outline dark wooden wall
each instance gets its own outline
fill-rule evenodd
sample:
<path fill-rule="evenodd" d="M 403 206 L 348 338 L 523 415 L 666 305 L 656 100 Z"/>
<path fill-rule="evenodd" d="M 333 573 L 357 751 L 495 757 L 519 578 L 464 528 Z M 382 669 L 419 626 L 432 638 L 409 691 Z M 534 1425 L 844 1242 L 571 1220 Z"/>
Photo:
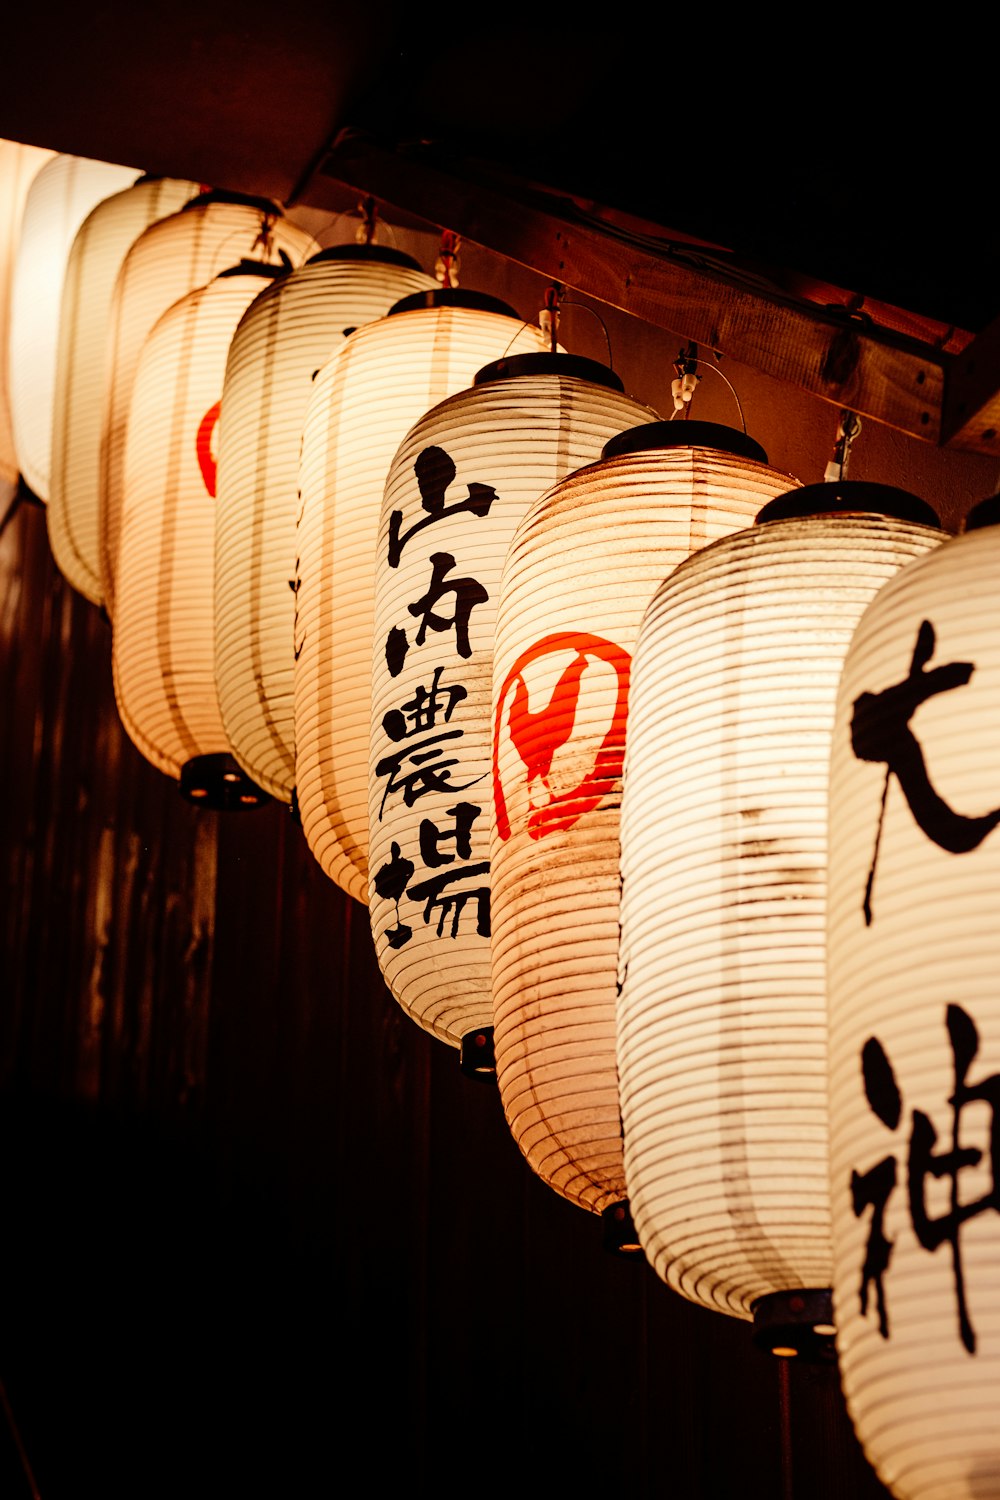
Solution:
<path fill-rule="evenodd" d="M 779 1364 L 751 1348 L 748 1325 L 690 1306 L 662 1285 L 641 1257 L 619 1262 L 603 1252 L 599 1224 L 533 1178 L 507 1131 L 495 1088 L 462 1077 L 455 1054 L 419 1031 L 388 995 L 378 973 L 365 912 L 325 879 L 288 812 L 276 806 L 237 815 L 193 809 L 126 739 L 113 704 L 108 625 L 55 571 L 41 508 L 23 503 L 0 540 L 0 840 L 2 859 L 0 1042 L 0 1373 L 43 1500 L 264 1496 L 280 1500 L 405 1488 L 406 1495 L 516 1492 L 714 1500 L 750 1494 L 763 1500 L 873 1500 L 885 1496 L 853 1440 L 833 1367 L 788 1366 L 783 1402 Z M 15 1500 L 32 1493 L 0 1412 L 0 1497 Z"/>

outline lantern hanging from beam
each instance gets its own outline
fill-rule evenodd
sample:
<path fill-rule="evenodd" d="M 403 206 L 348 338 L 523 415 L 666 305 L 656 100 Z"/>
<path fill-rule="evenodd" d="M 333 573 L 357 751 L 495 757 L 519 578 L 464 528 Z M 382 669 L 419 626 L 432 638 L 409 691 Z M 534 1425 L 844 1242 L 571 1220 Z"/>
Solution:
<path fill-rule="evenodd" d="M 60 154 L 45 164 L 34 177 L 25 203 L 11 293 L 9 362 L 12 417 L 17 464 L 25 482 L 37 499 L 48 501 L 60 308 L 67 263 L 78 228 L 98 202 L 132 183 L 139 174 L 134 168 Z"/>
<path fill-rule="evenodd" d="M 113 622 L 113 666 L 116 697 L 122 720 L 133 742 L 154 766 L 180 781 L 181 790 L 191 798 L 213 806 L 257 805 L 264 795 L 245 778 L 231 758 L 218 704 L 214 668 L 213 596 L 218 416 L 229 344 L 241 316 L 266 283 L 284 269 L 246 261 L 181 299 L 162 316 L 147 338 L 138 360 L 128 418 L 124 465 L 118 602 Z"/>
<path fill-rule="evenodd" d="M 480 367 L 505 354 L 540 350 L 541 334 L 497 299 L 463 289 L 443 288 L 401 299 L 386 317 L 354 332 L 318 375 L 306 417 L 300 470 L 302 506 L 298 535 L 294 701 L 297 795 L 305 836 L 326 874 L 363 903 L 368 894 L 368 763 L 376 551 L 384 485 L 395 451 L 411 426 L 431 407 L 469 384 Z M 442 576 L 440 586 L 443 612 L 455 597 L 452 583 Z"/>
<path fill-rule="evenodd" d="M 531 354 L 500 360 L 478 372 L 474 385 L 433 408 L 410 430 L 397 451 L 386 484 L 378 543 L 369 785 L 370 869 L 368 897 L 373 934 L 383 975 L 410 1017 L 461 1053 L 469 1071 L 488 1071 L 493 1051 L 484 1032 L 492 1030 L 489 912 L 491 681 L 496 604 L 504 558 L 516 526 L 534 501 L 571 472 L 599 459 L 604 442 L 623 430 L 659 418 L 623 394 L 620 380 L 604 365 L 564 354 Z M 451 593 L 439 606 L 429 597 L 444 580 Z"/>
<path fill-rule="evenodd" d="M 133 243 L 151 224 L 178 211 L 200 190 L 195 182 L 165 178 L 143 177 L 131 186 L 103 200 L 90 212 L 75 236 L 67 263 L 60 317 L 56 367 L 50 487 L 47 524 L 54 559 L 69 583 L 94 603 L 101 604 L 99 541 L 100 447 L 103 412 L 106 348 L 117 273 Z"/>
<path fill-rule="evenodd" d="M 634 662 L 622 827 L 622 910 L 618 1050 L 626 1177 L 636 1230 L 651 1265 L 675 1290 L 709 1308 L 756 1320 L 756 1340 L 778 1353 L 819 1352 L 830 1341 L 830 1239 L 826 1114 L 825 931 L 828 767 L 838 679 L 854 627 L 872 596 L 899 568 L 943 540 L 931 509 L 902 491 L 852 483 L 802 487 L 764 509 L 757 525 L 708 546 L 667 576 L 646 613 Z"/>
<path fill-rule="evenodd" d="M 177 301 L 244 257 L 273 263 L 297 265 L 319 249 L 310 236 L 289 221 L 274 202 L 214 190 L 197 196 L 178 212 L 150 226 L 137 239 L 123 261 L 115 284 L 108 349 L 101 438 L 100 583 L 106 609 L 113 618 L 126 434 L 135 369 L 145 339 L 160 316 Z"/>
<path fill-rule="evenodd" d="M 215 596 L 216 668 L 220 707 L 234 756 L 252 779 L 281 801 L 291 802 L 295 784 L 293 711 L 295 530 L 298 508 L 298 467 L 304 420 L 317 372 L 355 329 L 383 316 L 404 295 L 434 287 L 434 281 L 408 255 L 374 244 L 347 244 L 323 251 L 259 295 L 238 327 L 228 357 L 220 421 Z"/>
<path fill-rule="evenodd" d="M 1000 1377 L 1000 939 L 996 908 L 1000 879 L 1000 627 L 996 613 L 1000 565 L 1000 498 L 975 508 L 966 533 L 910 565 L 883 588 L 863 616 L 852 639 L 840 685 L 830 772 L 829 1035 L 833 1282 L 839 1364 L 848 1408 L 866 1456 L 898 1500 L 977 1500 L 1000 1494 L 1000 1430 L 996 1421 Z"/>
<path fill-rule="evenodd" d="M 632 652 L 647 603 L 665 573 L 699 547 L 749 522 L 764 503 L 796 482 L 770 467 L 760 446 L 733 429 L 703 422 L 672 420 L 632 429 L 606 445 L 602 460 L 567 477 L 529 511 L 514 534 L 500 585 L 493 673 L 492 980 L 497 1073 L 508 1125 L 533 1169 L 563 1197 L 611 1219 L 621 1213 L 625 1192 L 615 1055 L 615 1002 L 619 917 L 619 810 Z"/>
<path fill-rule="evenodd" d="M 31 184 L 41 167 L 53 157 L 52 151 L 0 139 L 0 481 L 16 483 L 19 472 L 14 445 L 10 399 L 8 350 L 11 285 L 25 201 Z"/>

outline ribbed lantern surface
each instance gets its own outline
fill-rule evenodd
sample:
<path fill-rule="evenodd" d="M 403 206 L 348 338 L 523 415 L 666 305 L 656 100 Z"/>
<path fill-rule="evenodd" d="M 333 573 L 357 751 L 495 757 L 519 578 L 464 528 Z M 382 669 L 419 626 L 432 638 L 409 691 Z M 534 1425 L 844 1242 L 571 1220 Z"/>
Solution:
<path fill-rule="evenodd" d="M 395 451 L 411 426 L 438 402 L 468 386 L 479 368 L 509 352 L 537 351 L 542 344 L 538 327 L 527 327 L 503 304 L 476 294 L 446 291 L 427 294 L 435 305 L 404 307 L 354 333 L 320 373 L 307 411 L 300 474 L 303 506 L 299 523 L 294 698 L 297 795 L 308 844 L 326 873 L 351 895 L 365 903 L 368 891 L 368 780 L 375 575 L 383 489 Z M 444 618 L 456 596 L 442 576 L 440 614 Z"/>
<path fill-rule="evenodd" d="M 48 501 L 60 308 L 67 263 L 78 228 L 100 200 L 127 187 L 139 175 L 134 168 L 60 154 L 45 164 L 34 177 L 25 202 L 12 285 L 9 358 L 13 431 L 17 463 L 27 485 L 40 500 Z"/>
<path fill-rule="evenodd" d="M 0 480 L 16 482 L 19 471 L 15 452 L 12 424 L 8 351 L 11 286 L 25 201 L 32 182 L 40 169 L 54 155 L 51 151 L 0 139 Z"/>
<path fill-rule="evenodd" d="M 492 967 L 497 1074 L 508 1124 L 533 1169 L 560 1194 L 598 1213 L 625 1197 L 615 1055 L 615 1004 L 619 914 L 619 812 L 631 659 L 645 607 L 663 576 L 695 549 L 749 522 L 763 503 L 796 483 L 760 458 L 739 457 L 707 445 L 741 436 L 711 423 L 660 423 L 648 429 L 648 439 L 673 445 L 611 456 L 564 479 L 528 512 L 512 539 L 500 587 L 493 672 Z"/>
<path fill-rule="evenodd" d="M 658 589 L 644 621 L 634 667 L 622 827 L 622 928 L 618 1055 L 627 1183 L 636 1229 L 653 1269 L 676 1290 L 710 1308 L 749 1318 L 756 1298 L 803 1288 L 829 1288 L 831 1277 L 826 1115 L 825 940 L 828 766 L 838 679 L 854 626 L 879 587 L 905 563 L 942 540 L 939 530 L 881 516 L 837 515 L 767 522 L 720 541 L 683 563 Z"/>
<path fill-rule="evenodd" d="M 995 525 L 949 542 L 903 571 L 877 595 L 854 634 L 840 686 L 830 780 L 829 1040 L 834 1292 L 841 1377 L 851 1417 L 868 1459 L 900 1500 L 979 1500 L 1000 1495 L 1000 1160 L 1000 921 L 1000 624 L 997 613 L 1000 529 Z"/>
<path fill-rule="evenodd" d="M 502 565 L 515 528 L 531 504 L 567 474 L 595 461 L 609 437 L 657 417 L 621 393 L 620 383 L 605 367 L 569 356 L 540 354 L 502 361 L 480 373 L 475 385 L 435 407 L 405 436 L 388 474 L 378 541 L 369 786 L 370 867 L 369 902 L 373 934 L 382 971 L 399 1002 L 420 1025 L 455 1047 L 476 1028 L 492 1026 L 489 890 L 493 642 Z"/>
<path fill-rule="evenodd" d="M 290 803 L 295 783 L 293 697 L 296 524 L 298 509 L 298 469 L 304 421 L 316 374 L 354 329 L 385 315 L 399 298 L 436 284 L 410 257 L 378 247 L 348 245 L 325 251 L 260 295 L 242 321 L 230 346 L 220 420 L 216 563 L 216 665 L 220 705 L 234 756 L 252 778 L 274 796 Z"/>
<path fill-rule="evenodd" d="M 100 558 L 101 588 L 107 610 L 113 617 L 126 433 L 136 365 L 146 338 L 157 320 L 171 305 L 245 257 L 277 264 L 283 251 L 295 266 L 319 249 L 313 240 L 265 200 L 242 200 L 210 192 L 192 200 L 185 208 L 148 228 L 133 244 L 122 264 L 115 284 L 108 349 L 108 377 L 105 385 L 101 445 Z"/>
<path fill-rule="evenodd" d="M 107 345 L 113 295 L 119 268 L 135 240 L 153 223 L 177 211 L 200 190 L 195 182 L 165 178 L 144 178 L 97 204 L 78 229 L 69 255 L 63 289 L 56 364 L 49 505 L 47 511 L 48 533 L 55 561 L 68 581 L 94 603 L 100 605 L 99 538 L 100 455 Z"/>
<path fill-rule="evenodd" d="M 113 624 L 113 665 L 118 708 L 128 733 L 142 753 L 164 773 L 179 779 L 183 765 L 200 756 L 225 754 L 229 749 L 219 709 L 214 675 L 213 604 L 217 422 L 228 348 L 241 316 L 266 283 L 258 274 L 222 275 L 175 304 L 155 325 L 140 354 L 130 406 L 125 454 L 118 604 Z"/>

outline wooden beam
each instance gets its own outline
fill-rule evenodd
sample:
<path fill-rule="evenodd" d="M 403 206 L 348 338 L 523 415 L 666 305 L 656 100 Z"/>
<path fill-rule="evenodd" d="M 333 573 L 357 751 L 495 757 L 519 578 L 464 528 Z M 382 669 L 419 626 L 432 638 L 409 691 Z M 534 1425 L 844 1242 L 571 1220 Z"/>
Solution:
<path fill-rule="evenodd" d="M 937 445 L 941 438 L 941 414 L 948 357 L 932 346 L 874 327 L 869 320 L 785 295 L 718 252 L 693 245 L 686 235 L 671 241 L 669 229 L 649 226 L 656 239 L 583 215 L 570 200 L 519 188 L 471 182 L 428 161 L 423 155 L 389 151 L 347 132 L 333 145 L 302 197 L 323 208 L 323 181 L 332 179 L 457 233 L 466 239 L 649 323 L 714 350 L 827 401 Z"/>
<path fill-rule="evenodd" d="M 941 445 L 946 447 L 980 452 L 994 457 L 1000 456 L 1000 318 L 981 332 L 960 354 L 954 357 L 947 372 L 942 419 Z"/>

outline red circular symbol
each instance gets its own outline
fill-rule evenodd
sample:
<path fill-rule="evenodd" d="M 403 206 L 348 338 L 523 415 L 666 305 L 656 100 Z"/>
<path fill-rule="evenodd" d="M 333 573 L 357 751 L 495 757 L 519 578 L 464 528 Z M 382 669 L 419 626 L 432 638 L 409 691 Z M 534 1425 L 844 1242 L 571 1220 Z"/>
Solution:
<path fill-rule="evenodd" d="M 509 738 L 524 767 L 524 782 L 528 791 L 527 832 L 534 840 L 568 828 L 615 790 L 623 771 L 630 663 L 630 654 L 611 641 L 584 632 L 560 632 L 545 637 L 520 655 L 509 670 L 499 695 L 493 740 L 493 782 L 497 832 L 504 841 L 511 836 L 510 816 L 499 772 L 499 743 L 505 715 Z M 610 721 L 587 774 L 574 786 L 554 790 L 550 783 L 553 760 L 562 747 L 571 743 L 581 694 L 586 690 L 587 674 L 599 662 L 611 667 L 617 678 L 616 698 Z M 570 655 L 547 704 L 535 710 L 530 709 L 529 688 L 524 674 L 534 662 L 559 654 Z M 537 799 L 539 785 L 544 796 Z"/>
<path fill-rule="evenodd" d="M 196 441 L 197 458 L 204 483 L 207 491 L 212 498 L 216 498 L 217 476 L 217 460 L 213 450 L 215 435 L 220 413 L 221 402 L 216 402 L 205 414 L 199 425 Z"/>

